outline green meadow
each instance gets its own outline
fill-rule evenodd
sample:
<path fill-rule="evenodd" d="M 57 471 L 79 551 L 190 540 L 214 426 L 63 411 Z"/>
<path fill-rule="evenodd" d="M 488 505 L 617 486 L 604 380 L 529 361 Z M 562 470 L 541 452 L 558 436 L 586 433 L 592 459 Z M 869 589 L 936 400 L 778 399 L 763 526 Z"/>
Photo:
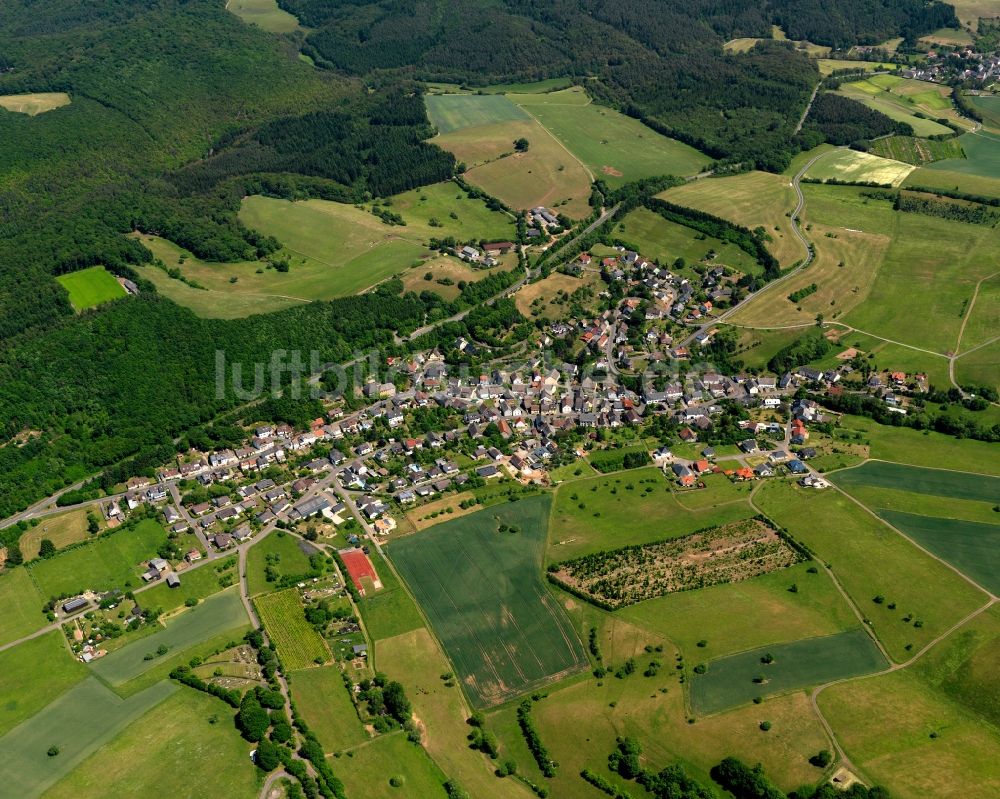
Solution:
<path fill-rule="evenodd" d="M 888 664 L 869 634 L 860 628 L 830 636 L 801 640 L 747 651 L 707 662 L 707 673 L 693 675 L 691 689 L 692 704 L 697 713 L 710 714 L 747 703 L 756 697 L 786 692 L 845 678 L 867 674 L 885 669 Z M 770 657 L 774 662 L 765 663 Z"/>
<path fill-rule="evenodd" d="M 296 17 L 280 8 L 275 0 L 227 0 L 225 8 L 248 24 L 255 25 L 266 31 L 274 33 L 289 33 L 298 29 L 299 25 Z"/>
<path fill-rule="evenodd" d="M 267 580 L 267 568 L 269 565 L 278 576 L 298 576 L 310 571 L 309 557 L 303 549 L 303 542 L 298 538 L 278 530 L 253 544 L 247 552 L 246 573 L 248 593 L 253 596 L 275 589 L 274 583 Z"/>
<path fill-rule="evenodd" d="M 335 663 L 321 667 L 299 671 L 293 677 L 291 689 L 296 706 L 311 730 L 321 741 L 326 751 L 335 752 L 353 747 L 368 740 L 369 736 L 359 718 L 339 667 Z"/>
<path fill-rule="evenodd" d="M 370 593 L 361 599 L 359 606 L 367 631 L 373 641 L 394 637 L 424 627 L 424 621 L 416 604 L 383 557 L 375 548 L 369 552 L 369 558 L 382 584 L 382 589 Z"/>
<path fill-rule="evenodd" d="M 0 607 L 4 608 L 0 616 L 0 646 L 42 628 L 46 622 L 42 609 L 46 601 L 31 578 L 26 568 L 5 570 L 0 576 Z"/>
<path fill-rule="evenodd" d="M 126 291 L 117 281 L 114 276 L 101 266 L 94 266 L 85 269 L 57 276 L 56 280 L 65 288 L 69 295 L 69 300 L 75 310 L 82 311 L 127 295 Z"/>
<path fill-rule="evenodd" d="M 504 96 L 499 94 L 474 95 L 470 94 L 431 94 L 424 97 L 429 119 L 439 133 L 446 134 L 465 128 L 531 118 L 528 114 Z"/>
<path fill-rule="evenodd" d="M 1000 135 L 981 131 L 962 135 L 958 140 L 965 153 L 966 158 L 954 158 L 937 161 L 927 166 L 933 170 L 942 170 L 954 173 L 964 173 L 989 178 L 1000 179 Z"/>

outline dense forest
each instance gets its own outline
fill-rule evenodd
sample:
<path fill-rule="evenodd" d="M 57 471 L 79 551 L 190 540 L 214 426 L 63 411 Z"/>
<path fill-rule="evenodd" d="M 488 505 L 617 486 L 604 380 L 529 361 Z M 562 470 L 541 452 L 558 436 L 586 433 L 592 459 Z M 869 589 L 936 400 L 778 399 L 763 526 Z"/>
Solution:
<path fill-rule="evenodd" d="M 913 136 L 913 129 L 909 124 L 894 120 L 881 112 L 870 108 L 850 98 L 827 92 L 822 92 L 816 98 L 810 111 L 804 130 L 806 137 L 813 130 L 822 137 L 816 142 L 824 140 L 836 145 L 849 145 L 892 134 L 908 136 Z"/>

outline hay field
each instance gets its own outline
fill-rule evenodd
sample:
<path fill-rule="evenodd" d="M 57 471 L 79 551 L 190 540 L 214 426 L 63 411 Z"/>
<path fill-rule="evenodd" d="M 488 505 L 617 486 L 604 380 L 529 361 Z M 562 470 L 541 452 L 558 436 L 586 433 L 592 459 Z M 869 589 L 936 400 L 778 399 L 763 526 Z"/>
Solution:
<path fill-rule="evenodd" d="M 466 128 L 529 119 L 529 115 L 501 94 L 478 95 L 474 94 L 432 94 L 425 97 L 429 120 L 442 136 Z"/>
<path fill-rule="evenodd" d="M 582 645 L 541 579 L 541 566 L 551 499 L 547 496 L 541 496 L 496 506 L 392 542 L 389 551 L 393 561 L 429 618 L 472 702 L 481 707 L 496 705 L 585 667 L 587 662 Z M 517 532 L 499 531 L 500 524 L 517 526 Z"/>
<path fill-rule="evenodd" d="M 0 95 L 0 108 L 15 113 L 19 113 L 31 116 L 35 116 L 70 104 L 71 100 L 68 94 L 60 92 L 54 93 L 42 93 L 11 95 Z"/>
<path fill-rule="evenodd" d="M 551 319 L 566 318 L 574 302 L 578 302 L 583 308 L 590 309 L 596 306 L 597 296 L 605 287 L 597 272 L 585 272 L 579 277 L 554 272 L 541 280 L 523 286 L 514 296 L 518 310 L 524 315 L 531 318 L 540 317 Z"/>
<path fill-rule="evenodd" d="M 788 267 L 805 257 L 805 248 L 794 235 L 788 217 L 797 202 L 789 177 L 755 171 L 740 175 L 701 179 L 663 192 L 659 196 L 671 202 L 692 207 L 729 220 L 752 229 L 762 225 L 771 239 L 767 246 L 784 268 Z"/>
<path fill-rule="evenodd" d="M 109 271 L 101 266 L 94 266 L 57 276 L 56 280 L 68 291 L 70 304 L 78 312 L 97 306 L 112 300 L 127 296 L 127 292 Z"/>
<path fill-rule="evenodd" d="M 246 23 L 255 25 L 266 31 L 274 33 L 289 33 L 299 29 L 299 24 L 296 17 L 280 8 L 275 0 L 227 0 L 226 9 L 240 18 Z"/>
<path fill-rule="evenodd" d="M 847 149 L 838 149 L 824 155 L 813 164 L 807 172 L 806 177 L 819 180 L 829 180 L 833 179 L 848 182 L 870 182 L 899 186 L 915 167 L 911 164 L 892 160 L 868 153 Z"/>

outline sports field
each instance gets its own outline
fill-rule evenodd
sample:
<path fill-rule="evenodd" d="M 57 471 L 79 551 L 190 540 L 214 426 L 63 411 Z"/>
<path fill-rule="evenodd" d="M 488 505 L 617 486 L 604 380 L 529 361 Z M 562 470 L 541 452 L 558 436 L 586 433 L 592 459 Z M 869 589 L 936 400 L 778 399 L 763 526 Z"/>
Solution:
<path fill-rule="evenodd" d="M 590 103 L 580 88 L 561 92 L 512 98 L 594 173 L 612 187 L 643 178 L 668 174 L 686 176 L 698 173 L 711 160 L 694 148 L 656 132 L 639 121 L 607 107 Z M 578 101 L 581 94 L 586 103 Z"/>
<path fill-rule="evenodd" d="M 213 724 L 209 719 L 222 716 L 218 699 L 183 687 L 168 697 L 159 705 L 135 720 L 81 763 L 43 795 L 45 799 L 106 799 L 110 797 L 142 797 L 160 795 L 168 784 L 176 797 L 214 796 L 254 797 L 258 789 L 258 771 L 247 757 L 252 746 L 242 739 L 232 723 L 223 718 Z"/>
<path fill-rule="evenodd" d="M 267 632 L 276 646 L 279 658 L 286 669 L 291 671 L 308 667 L 329 659 L 330 655 L 328 647 L 312 625 L 307 622 L 298 589 L 291 588 L 257 597 L 254 601 L 256 609 Z"/>
<path fill-rule="evenodd" d="M 613 235 L 622 239 L 648 259 L 657 259 L 662 264 L 669 266 L 678 258 L 683 258 L 688 264 L 693 265 L 704 260 L 709 251 L 714 251 L 717 255 L 709 261 L 712 265 L 724 265 L 748 274 L 760 274 L 762 270 L 753 257 L 732 243 L 703 235 L 692 229 L 667 220 L 646 208 L 641 207 L 626 215 L 615 229 Z"/>
<path fill-rule="evenodd" d="M 876 516 L 835 490 L 811 491 L 783 481 L 769 481 L 756 492 L 754 502 L 768 516 L 787 528 L 793 537 L 805 544 L 832 569 L 834 575 L 871 623 L 871 627 L 895 661 L 903 660 L 985 602 L 985 594 L 941 563 L 929 556 L 879 520 Z M 873 601 L 878 595 L 885 599 L 880 603 Z"/>
<path fill-rule="evenodd" d="M 102 535 L 94 541 L 32 564 L 29 569 L 42 594 L 47 597 L 81 592 L 86 589 L 105 590 L 120 588 L 137 587 L 142 584 L 139 575 L 145 561 L 157 556 L 157 549 L 167 538 L 166 532 L 155 520 L 142 520 L 133 530 L 124 529 Z"/>
<path fill-rule="evenodd" d="M 127 699 L 122 699 L 97 679 L 90 678 L 54 700 L 38 713 L 0 739 L 0 759 L 5 765 L 3 795 L 23 799 L 34 799 L 127 726 L 178 690 L 178 685 L 163 681 Z M 47 749 L 57 746 L 60 754 L 55 758 L 47 756 Z"/>
<path fill-rule="evenodd" d="M 50 111 L 69 104 L 71 100 L 68 94 L 61 92 L 41 93 L 10 95 L 0 95 L 0 108 L 13 112 L 33 116 Z"/>
<path fill-rule="evenodd" d="M 251 546 L 247 554 L 246 573 L 248 593 L 252 596 L 272 590 L 277 587 L 273 582 L 268 582 L 266 570 L 269 567 L 280 576 L 300 576 L 310 571 L 309 557 L 304 547 L 313 548 L 296 537 L 277 530 Z"/>
<path fill-rule="evenodd" d="M 0 653 L 0 736 L 5 734 L 19 724 L 29 719 L 53 700 L 87 677 L 89 672 L 86 667 L 71 656 L 61 631 L 52 631 Z"/>
<path fill-rule="evenodd" d="M 85 269 L 57 276 L 56 280 L 66 289 L 69 295 L 69 301 L 78 312 L 127 295 L 125 290 L 110 273 L 101 266 L 94 266 Z"/>
<path fill-rule="evenodd" d="M 432 139 L 435 144 L 453 153 L 459 161 L 467 165 L 466 179 L 516 209 L 524 209 L 542 205 L 564 213 L 573 219 L 588 215 L 591 177 L 586 168 L 534 119 L 530 118 L 487 124 L 460 129 Z M 521 138 L 528 139 L 529 148 L 526 152 L 514 153 L 513 141 Z"/>
<path fill-rule="evenodd" d="M 842 471 L 830 476 L 832 480 L 847 491 L 857 486 L 881 487 L 943 497 L 995 503 L 1000 497 L 1000 478 L 987 475 L 941 469 L 922 468 L 881 461 L 870 461 L 858 467 Z"/>
<path fill-rule="evenodd" d="M 949 139 L 942 141 L 935 141 L 907 136 L 896 135 L 871 141 L 870 151 L 878 156 L 919 166 L 947 159 L 964 159 L 965 155 L 959 139 Z"/>
<path fill-rule="evenodd" d="M 899 186 L 913 169 L 913 165 L 850 149 L 837 149 L 822 156 L 807 172 L 807 177 L 820 180 L 836 180 L 848 182 L 870 182 Z"/>
<path fill-rule="evenodd" d="M 362 550 L 350 550 L 340 552 L 349 576 L 357 590 L 363 595 L 372 595 L 382 586 L 377 574 L 370 560 Z"/>
<path fill-rule="evenodd" d="M 465 128 L 519 120 L 525 120 L 530 118 L 528 114 L 502 94 L 431 94 L 424 97 L 429 119 L 440 134 L 447 134 Z"/>
<path fill-rule="evenodd" d="M 751 650 L 708 662 L 706 674 L 693 674 L 691 686 L 692 705 L 697 713 L 710 714 L 750 702 L 754 697 L 786 692 L 844 678 L 875 672 L 886 668 L 888 664 L 869 634 L 861 628 L 825 637 L 808 639 Z M 769 654 L 774 661 L 765 665 L 762 661 Z"/>
<path fill-rule="evenodd" d="M 1000 134 L 979 131 L 965 134 L 958 139 L 966 158 L 953 158 L 938 161 L 927 166 L 930 169 L 961 173 L 996 179 L 1000 179 Z M 969 193 L 975 193 L 970 188 Z"/>
<path fill-rule="evenodd" d="M 311 731 L 315 733 L 323 745 L 325 751 L 335 752 L 349 748 L 368 740 L 369 736 L 359 718 L 338 665 L 331 664 L 319 668 L 307 669 L 295 674 L 291 687 L 292 695 L 299 713 L 303 716 Z"/>
<path fill-rule="evenodd" d="M 494 705 L 541 686 L 554 678 L 583 668 L 587 662 L 582 645 L 543 582 L 540 573 L 551 499 L 546 494 L 484 510 L 393 542 L 389 549 L 393 560 L 430 619 L 473 703 L 480 706 Z M 517 532 L 499 531 L 500 525 L 516 525 Z"/>
<path fill-rule="evenodd" d="M 247 23 L 255 25 L 266 31 L 274 33 L 288 33 L 296 30 L 299 26 L 296 17 L 280 8 L 275 0 L 227 0 L 225 8 Z"/>
<path fill-rule="evenodd" d="M 5 570 L 0 576 L 0 607 L 4 608 L 0 616 L 0 645 L 8 643 L 45 626 L 46 622 L 42 609 L 47 597 L 43 597 L 31 579 L 26 568 Z"/>
<path fill-rule="evenodd" d="M 701 529 L 752 516 L 755 512 L 740 495 L 716 495 L 716 502 L 689 511 L 686 503 L 693 494 L 674 494 L 659 468 L 648 468 L 572 481 L 557 488 L 553 506 L 547 555 L 547 561 L 563 561 L 602 551 L 679 537 Z"/>
<path fill-rule="evenodd" d="M 147 654 L 156 652 L 161 645 L 166 646 L 171 657 L 218 634 L 244 626 L 249 622 L 237 589 L 234 587 L 209 598 L 169 620 L 163 628 L 152 634 L 141 638 L 93 662 L 91 668 L 98 677 L 116 686 L 128 681 L 160 665 L 161 658 L 145 659 Z M 143 594 L 138 594 L 139 601 L 143 602 Z"/>
<path fill-rule="evenodd" d="M 752 229 L 762 225 L 772 240 L 766 245 L 785 268 L 805 257 L 805 249 L 794 235 L 786 214 L 793 210 L 797 202 L 789 177 L 762 172 L 754 171 L 739 175 L 697 180 L 664 192 L 659 196 L 671 202 L 692 207 L 734 222 Z"/>

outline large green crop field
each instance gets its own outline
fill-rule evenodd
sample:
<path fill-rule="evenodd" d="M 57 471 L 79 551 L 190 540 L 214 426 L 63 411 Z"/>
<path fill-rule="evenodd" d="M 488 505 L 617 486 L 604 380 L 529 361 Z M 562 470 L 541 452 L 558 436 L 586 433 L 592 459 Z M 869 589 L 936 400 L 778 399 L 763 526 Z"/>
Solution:
<path fill-rule="evenodd" d="M 85 269 L 60 275 L 56 279 L 68 292 L 70 302 L 76 311 L 81 311 L 118 298 L 126 296 L 127 292 L 108 271 L 101 266 L 94 266 Z"/>
<path fill-rule="evenodd" d="M 259 773 L 248 757 L 252 745 L 242 739 L 232 723 L 218 719 L 220 704 L 216 698 L 185 688 L 175 692 L 156 707 L 134 721 L 81 763 L 43 795 L 45 799 L 106 799 L 110 797 L 143 797 L 160 795 L 168 784 L 172 794 L 179 797 L 231 796 L 235 799 L 249 799 L 257 795 Z"/>
<path fill-rule="evenodd" d="M 161 682 L 127 699 L 122 699 L 97 679 L 88 679 L 53 701 L 38 713 L 0 739 L 0 759 L 5 765 L 2 795 L 22 799 L 34 799 L 127 726 L 178 690 L 177 686 L 169 682 Z M 60 754 L 55 758 L 47 756 L 47 749 L 57 746 Z"/>
<path fill-rule="evenodd" d="M 752 516 L 754 511 L 742 496 L 716 493 L 717 502 L 690 510 L 686 504 L 688 496 L 696 508 L 698 501 L 694 494 L 676 494 L 672 492 L 660 469 L 653 467 L 573 481 L 558 487 L 553 506 L 547 561 L 562 561 L 597 552 L 687 535 L 697 530 Z"/>
<path fill-rule="evenodd" d="M 864 486 L 903 489 L 907 491 L 957 499 L 996 502 L 1000 495 L 1000 478 L 987 475 L 943 469 L 922 468 L 881 461 L 870 461 L 858 467 L 839 472 L 831 477 L 842 488 L 850 490 L 856 486 Z"/>
<path fill-rule="evenodd" d="M 668 174 L 686 176 L 698 173 L 711 160 L 694 148 L 656 132 L 636 120 L 607 107 L 579 102 L 579 89 L 513 99 L 594 173 L 610 185 L 615 186 L 643 178 Z"/>
<path fill-rule="evenodd" d="M 433 625 L 475 705 L 491 706 L 543 685 L 555 677 L 581 669 L 588 663 L 580 642 L 544 584 L 540 573 L 550 504 L 548 495 L 490 508 L 391 543 L 389 553 Z M 518 532 L 499 532 L 500 525 L 516 525 Z"/>
<path fill-rule="evenodd" d="M 966 157 L 941 160 L 929 165 L 929 169 L 969 174 L 994 179 L 1000 178 L 1000 135 L 983 131 L 968 133 L 960 137 L 959 141 Z"/>
<path fill-rule="evenodd" d="M 54 699 L 88 676 L 88 669 L 72 657 L 60 631 L 52 631 L 0 653 L 0 735 L 4 735 L 14 727 L 30 718 Z"/>
<path fill-rule="evenodd" d="M 258 613 L 264 626 L 277 648 L 278 655 L 284 667 L 290 671 L 308 667 L 329 659 L 330 654 L 325 642 L 315 629 L 305 618 L 303 605 L 297 589 L 293 587 L 282 591 L 257 597 L 254 601 Z"/>
<path fill-rule="evenodd" d="M 755 505 L 781 525 L 831 567 L 834 575 L 870 622 L 872 628 L 894 660 L 904 660 L 985 602 L 987 596 L 946 566 L 922 551 L 858 504 L 834 489 L 819 491 L 803 489 L 784 481 L 771 481 L 761 486 L 754 498 Z M 878 595 L 885 599 L 880 603 L 873 601 Z"/>
<path fill-rule="evenodd" d="M 234 587 L 209 598 L 169 620 L 164 628 L 131 643 L 93 662 L 91 667 L 96 675 L 113 685 L 119 685 L 159 666 L 160 658 L 146 659 L 147 654 L 154 653 L 163 644 L 173 656 L 218 634 L 233 631 L 233 638 L 240 638 L 236 630 L 248 624 L 248 619 L 236 588 Z"/>
<path fill-rule="evenodd" d="M 709 661 L 705 675 L 693 675 L 691 689 L 692 705 L 698 713 L 710 714 L 750 702 L 754 697 L 786 692 L 848 677 L 863 675 L 885 669 L 889 665 L 866 630 L 856 629 L 825 637 L 808 639 L 752 650 Z M 765 665 L 762 661 L 769 654 L 774 661 Z"/>
<path fill-rule="evenodd" d="M 94 541 L 44 560 L 36 561 L 28 568 L 42 594 L 46 597 L 79 593 L 86 589 L 104 590 L 139 586 L 143 562 L 156 556 L 158 547 L 167 539 L 166 531 L 155 521 L 146 519 L 132 529 L 125 529 L 102 535 Z"/>
<path fill-rule="evenodd" d="M 429 119 L 440 134 L 447 134 L 465 128 L 526 119 L 530 116 L 523 110 L 504 96 L 499 94 L 430 94 L 425 99 Z"/>

